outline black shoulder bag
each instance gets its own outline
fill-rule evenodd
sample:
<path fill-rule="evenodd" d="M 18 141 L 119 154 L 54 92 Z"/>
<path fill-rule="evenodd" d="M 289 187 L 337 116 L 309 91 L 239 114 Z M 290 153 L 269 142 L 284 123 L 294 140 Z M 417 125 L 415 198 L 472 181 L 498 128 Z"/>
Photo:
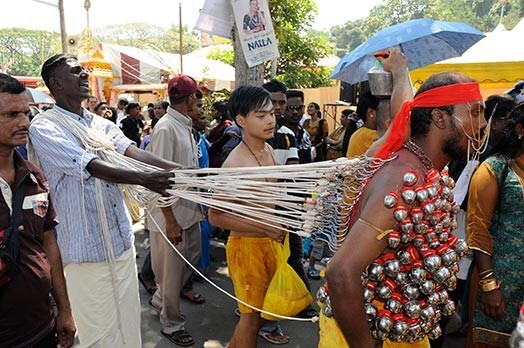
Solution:
<path fill-rule="evenodd" d="M 19 227 L 21 223 L 21 217 L 25 188 L 25 181 L 23 181 L 18 187 L 15 192 L 12 209 L 11 223 L 9 227 L 4 230 L 0 231 L 0 259 L 2 263 L 3 269 L 0 273 L 0 287 L 8 283 L 13 277 L 19 267 L 17 264 L 20 245 Z"/>

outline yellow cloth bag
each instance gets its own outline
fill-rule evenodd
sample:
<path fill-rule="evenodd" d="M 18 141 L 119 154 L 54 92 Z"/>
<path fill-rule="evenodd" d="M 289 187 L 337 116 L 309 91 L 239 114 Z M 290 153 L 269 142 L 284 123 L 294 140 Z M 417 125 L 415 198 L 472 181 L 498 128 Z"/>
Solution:
<path fill-rule="evenodd" d="M 312 303 L 312 296 L 299 276 L 287 262 L 290 255 L 289 236 L 286 237 L 283 245 L 276 245 L 275 249 L 277 264 L 277 269 L 270 283 L 264 299 L 262 309 L 269 312 L 284 316 L 295 316 Z M 278 320 L 278 318 L 262 313 L 263 318 L 269 320 Z"/>

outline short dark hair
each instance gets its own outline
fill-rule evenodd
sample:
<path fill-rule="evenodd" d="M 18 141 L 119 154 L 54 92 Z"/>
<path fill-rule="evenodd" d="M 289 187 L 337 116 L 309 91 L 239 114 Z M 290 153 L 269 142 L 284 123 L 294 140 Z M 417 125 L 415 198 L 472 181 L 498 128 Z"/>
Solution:
<path fill-rule="evenodd" d="M 281 92 L 284 94 L 288 93 L 287 92 L 287 89 L 285 85 L 281 82 L 275 79 L 270 80 L 270 81 L 263 84 L 262 87 L 269 91 L 271 93 Z"/>
<path fill-rule="evenodd" d="M 495 146 L 491 154 L 499 154 L 504 155 L 508 159 L 514 159 L 521 155 L 524 139 L 519 139 L 516 129 L 516 125 L 519 124 L 524 128 L 524 103 L 520 103 L 513 108 L 509 114 L 506 123 L 505 122 L 503 141 L 499 141 Z"/>
<path fill-rule="evenodd" d="M 188 95 L 183 95 L 185 96 L 177 97 L 173 97 L 169 96 L 169 101 L 170 105 L 176 105 L 181 104 L 187 100 L 190 96 Z"/>
<path fill-rule="evenodd" d="M 286 94 L 287 99 L 292 98 L 296 98 L 296 97 L 300 98 L 304 103 L 304 94 L 302 91 L 298 90 L 288 90 Z"/>
<path fill-rule="evenodd" d="M 121 98 L 123 99 L 119 99 L 117 103 L 117 104 L 120 103 L 121 103 L 125 106 L 127 106 L 129 103 L 127 99 Z"/>
<path fill-rule="evenodd" d="M 361 95 L 357 104 L 357 107 L 356 112 L 359 118 L 365 122 L 367 118 L 367 112 L 369 108 L 374 109 L 372 110 L 377 110 L 380 100 L 380 99 L 375 96 L 370 93 L 372 92 L 368 92 Z"/>
<path fill-rule="evenodd" d="M 0 73 L 0 93 L 16 94 L 20 94 L 24 92 L 25 92 L 26 88 L 25 85 L 16 79 L 6 74 Z"/>
<path fill-rule="evenodd" d="M 169 106 L 169 102 L 165 101 L 162 101 L 161 104 L 163 109 L 167 111 L 167 109 Z"/>
<path fill-rule="evenodd" d="M 413 108 L 410 119 L 411 127 L 411 136 L 423 136 L 428 133 L 432 119 L 431 113 L 435 109 L 439 109 L 452 116 L 454 109 L 454 105 L 443 105 L 439 107 Z M 474 80 L 464 75 L 451 72 L 442 72 L 431 76 L 424 82 L 416 93 L 415 97 L 424 92 L 435 88 L 445 86 L 462 83 L 474 82 Z"/>
<path fill-rule="evenodd" d="M 222 121 L 226 120 L 230 120 L 231 118 L 229 113 L 228 102 L 227 100 L 223 100 L 221 101 L 217 101 L 212 104 L 212 108 L 216 109 L 220 114 L 220 120 Z"/>
<path fill-rule="evenodd" d="M 495 119 L 499 119 L 507 117 L 510 112 L 514 109 L 517 104 L 515 97 L 509 94 L 496 94 L 488 97 L 485 103 L 485 112 L 484 110 L 486 120 L 488 120 L 492 117 Z"/>
<path fill-rule="evenodd" d="M 97 112 L 98 112 L 99 109 L 104 105 L 109 105 L 105 102 L 101 102 L 99 103 L 94 107 L 94 111 Z"/>
<path fill-rule="evenodd" d="M 128 113 L 130 112 L 130 110 L 141 106 L 137 103 L 133 102 L 126 104 L 125 112 Z"/>
<path fill-rule="evenodd" d="M 51 93 L 53 93 L 52 88 L 50 81 L 51 76 L 62 66 L 66 63 L 67 60 L 71 59 L 78 60 L 76 56 L 69 54 L 58 54 L 51 57 L 45 61 L 42 67 L 41 74 L 43 80 L 46 86 L 47 86 Z"/>
<path fill-rule="evenodd" d="M 235 117 L 239 115 L 246 117 L 249 112 L 265 106 L 271 103 L 271 96 L 269 92 L 265 89 L 261 87 L 253 86 L 241 86 L 232 93 L 229 100 L 228 105 L 230 111 L 232 116 Z"/>

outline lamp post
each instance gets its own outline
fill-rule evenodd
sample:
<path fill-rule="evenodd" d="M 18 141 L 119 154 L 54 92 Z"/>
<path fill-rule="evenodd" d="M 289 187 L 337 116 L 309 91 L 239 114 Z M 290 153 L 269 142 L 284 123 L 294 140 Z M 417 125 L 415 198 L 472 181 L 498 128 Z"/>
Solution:
<path fill-rule="evenodd" d="M 183 74 L 183 64 L 182 39 L 182 4 L 183 3 L 179 2 L 179 44 L 180 64 L 180 73 Z"/>
<path fill-rule="evenodd" d="M 32 0 L 35 2 L 42 3 L 42 4 L 56 8 L 59 10 L 60 26 L 61 41 L 62 53 L 68 53 L 67 38 L 67 36 L 65 24 L 64 5 L 63 0 L 58 0 L 58 3 L 51 3 L 46 1 L 40 0 Z"/>

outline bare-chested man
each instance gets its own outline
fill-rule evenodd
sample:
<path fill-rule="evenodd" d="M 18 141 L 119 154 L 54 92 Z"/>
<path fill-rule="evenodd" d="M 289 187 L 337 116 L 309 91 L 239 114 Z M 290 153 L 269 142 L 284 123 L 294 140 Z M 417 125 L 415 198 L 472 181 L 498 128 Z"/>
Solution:
<path fill-rule="evenodd" d="M 279 230 L 273 230 L 264 225 L 243 219 L 237 216 L 212 209 L 208 212 L 211 225 L 231 230 L 226 250 L 229 273 L 234 285 L 235 295 L 240 299 L 257 308 L 261 308 L 270 282 L 276 270 L 277 263 L 273 249 L 280 246 L 286 232 Z M 276 124 L 270 92 L 260 87 L 243 86 L 237 89 L 231 96 L 229 100 L 229 107 L 236 122 L 243 130 L 242 142 L 232 151 L 222 167 L 245 167 L 268 166 L 276 165 L 273 150 L 265 141 L 273 137 Z M 229 343 L 229 348 L 247 348 L 256 347 L 257 334 L 261 325 L 260 314 L 239 303 L 239 309 L 241 313 L 240 320 Z"/>
<path fill-rule="evenodd" d="M 321 338 L 319 347 L 327 347 L 326 339 L 338 335 L 337 347 L 369 348 L 382 346 L 382 341 L 374 341 L 364 309 L 365 302 L 361 280 L 361 275 L 374 260 L 392 250 L 388 249 L 388 238 L 378 239 L 379 231 L 385 231 L 397 228 L 398 224 L 393 215 L 393 211 L 385 206 L 384 197 L 394 191 L 399 191 L 406 182 L 404 175 L 412 170 L 419 183 L 423 184 L 428 172 L 434 169 L 441 171 L 449 161 L 466 157 L 468 146 L 468 139 L 474 139 L 486 125 L 483 113 L 484 106 L 477 84 L 467 77 L 452 73 L 442 73 L 431 77 L 422 85 L 414 100 L 406 104 L 413 107 L 409 121 L 410 108 L 403 108 L 396 118 L 403 118 L 411 123 L 411 138 L 403 144 L 404 135 L 403 128 L 395 131 L 395 124 L 389 137 L 397 135 L 397 142 L 386 141 L 387 148 L 383 146 L 376 156 L 384 158 L 396 157 L 384 166 L 370 179 L 352 213 L 349 233 L 327 268 L 326 277 L 329 289 L 329 296 L 335 320 L 343 336 L 336 332 L 337 326 L 325 327 L 321 318 Z M 429 347 L 427 340 L 423 340 L 403 347 Z M 397 344 L 386 341 L 385 346 L 391 347 Z M 411 206 L 401 201 L 408 211 Z"/>

